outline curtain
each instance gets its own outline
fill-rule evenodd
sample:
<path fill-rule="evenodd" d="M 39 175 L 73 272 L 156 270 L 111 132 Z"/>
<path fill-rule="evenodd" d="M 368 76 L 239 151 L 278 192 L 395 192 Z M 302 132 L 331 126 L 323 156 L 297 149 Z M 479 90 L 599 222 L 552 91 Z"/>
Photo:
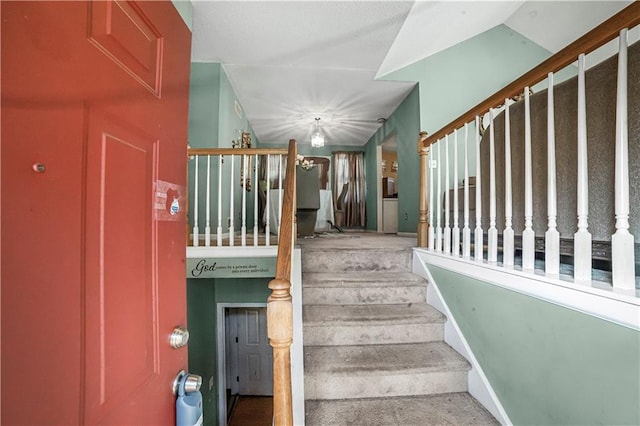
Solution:
<path fill-rule="evenodd" d="M 345 227 L 365 227 L 366 223 L 365 211 L 366 201 L 366 191 L 364 161 L 364 152 L 333 152 L 333 168 L 334 174 L 333 185 L 333 191 L 334 197 L 338 196 L 342 190 L 344 183 L 348 184 L 344 207 L 345 223 Z"/>
<path fill-rule="evenodd" d="M 261 188 L 262 190 L 266 190 L 266 182 L 269 182 L 269 188 L 274 189 L 279 188 L 279 177 L 280 157 L 277 155 L 272 155 L 268 156 L 269 160 L 269 176 L 267 176 L 267 156 L 265 155 L 260 156 L 260 163 L 259 172 L 260 180 L 265 182 Z M 286 176 L 287 155 L 282 155 L 282 185 L 284 189 L 284 180 Z"/>

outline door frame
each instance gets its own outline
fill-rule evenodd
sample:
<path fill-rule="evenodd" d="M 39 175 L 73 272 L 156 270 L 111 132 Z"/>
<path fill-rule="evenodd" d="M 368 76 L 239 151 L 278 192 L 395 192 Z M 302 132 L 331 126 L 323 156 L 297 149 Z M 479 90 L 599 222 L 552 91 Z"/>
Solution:
<path fill-rule="evenodd" d="M 377 232 L 382 234 L 383 230 L 383 200 L 382 177 L 382 144 L 376 146 L 376 197 L 377 219 Z"/>
<path fill-rule="evenodd" d="M 216 333 L 217 347 L 216 352 L 217 362 L 218 404 L 218 425 L 227 425 L 227 414 L 226 381 L 227 371 L 226 348 L 226 328 L 225 309 L 230 308 L 254 308 L 267 307 L 267 303 L 235 302 L 231 303 L 221 302 L 216 304 Z"/>

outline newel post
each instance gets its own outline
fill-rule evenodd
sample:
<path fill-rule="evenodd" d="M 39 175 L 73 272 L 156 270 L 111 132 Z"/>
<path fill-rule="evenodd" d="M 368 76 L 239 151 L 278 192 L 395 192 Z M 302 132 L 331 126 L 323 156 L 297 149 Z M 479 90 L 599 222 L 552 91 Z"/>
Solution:
<path fill-rule="evenodd" d="M 274 400 L 273 413 L 274 425 L 293 425 L 292 401 L 290 347 L 292 342 L 292 298 L 290 292 L 290 283 L 287 279 L 275 278 L 268 285 L 272 292 L 267 301 L 267 323 L 269 340 L 273 350 L 273 382 Z"/>
<path fill-rule="evenodd" d="M 427 132 L 423 131 L 419 133 L 417 141 L 418 147 L 417 147 L 420 158 L 420 176 L 419 199 L 419 218 L 417 234 L 417 243 L 418 247 L 427 247 L 428 241 L 429 224 L 427 219 L 428 209 L 428 200 L 427 196 L 428 186 L 427 172 L 428 168 L 428 160 L 430 148 L 429 146 L 424 147 L 424 143 L 427 138 Z"/>

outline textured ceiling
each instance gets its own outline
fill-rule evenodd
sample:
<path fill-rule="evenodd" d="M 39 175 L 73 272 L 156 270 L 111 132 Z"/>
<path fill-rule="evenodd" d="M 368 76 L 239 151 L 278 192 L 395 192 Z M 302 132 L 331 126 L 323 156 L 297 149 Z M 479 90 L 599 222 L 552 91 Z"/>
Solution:
<path fill-rule="evenodd" d="M 213 1 L 193 0 L 193 37 L 192 58 L 194 62 L 221 62 L 258 138 L 263 144 L 282 143 L 293 137 L 303 144 L 308 144 L 316 116 L 320 117 L 327 145 L 363 145 L 379 127 L 378 118 L 389 116 L 416 84 L 411 82 L 376 81 L 375 76 L 381 76 L 445 49 L 503 23 L 549 50 L 554 52 L 627 5 L 630 1 L 569 2 L 505 1 L 419 1 L 415 2 L 393 1 Z"/>

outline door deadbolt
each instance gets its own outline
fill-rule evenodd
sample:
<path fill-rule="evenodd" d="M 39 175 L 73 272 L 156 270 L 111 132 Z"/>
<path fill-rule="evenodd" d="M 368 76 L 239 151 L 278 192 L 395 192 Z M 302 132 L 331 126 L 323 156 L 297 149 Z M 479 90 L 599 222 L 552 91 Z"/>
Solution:
<path fill-rule="evenodd" d="M 175 349 L 180 348 L 187 345 L 189 338 L 189 334 L 188 330 L 184 327 L 180 326 L 176 326 L 173 330 L 170 337 L 170 346 Z"/>

